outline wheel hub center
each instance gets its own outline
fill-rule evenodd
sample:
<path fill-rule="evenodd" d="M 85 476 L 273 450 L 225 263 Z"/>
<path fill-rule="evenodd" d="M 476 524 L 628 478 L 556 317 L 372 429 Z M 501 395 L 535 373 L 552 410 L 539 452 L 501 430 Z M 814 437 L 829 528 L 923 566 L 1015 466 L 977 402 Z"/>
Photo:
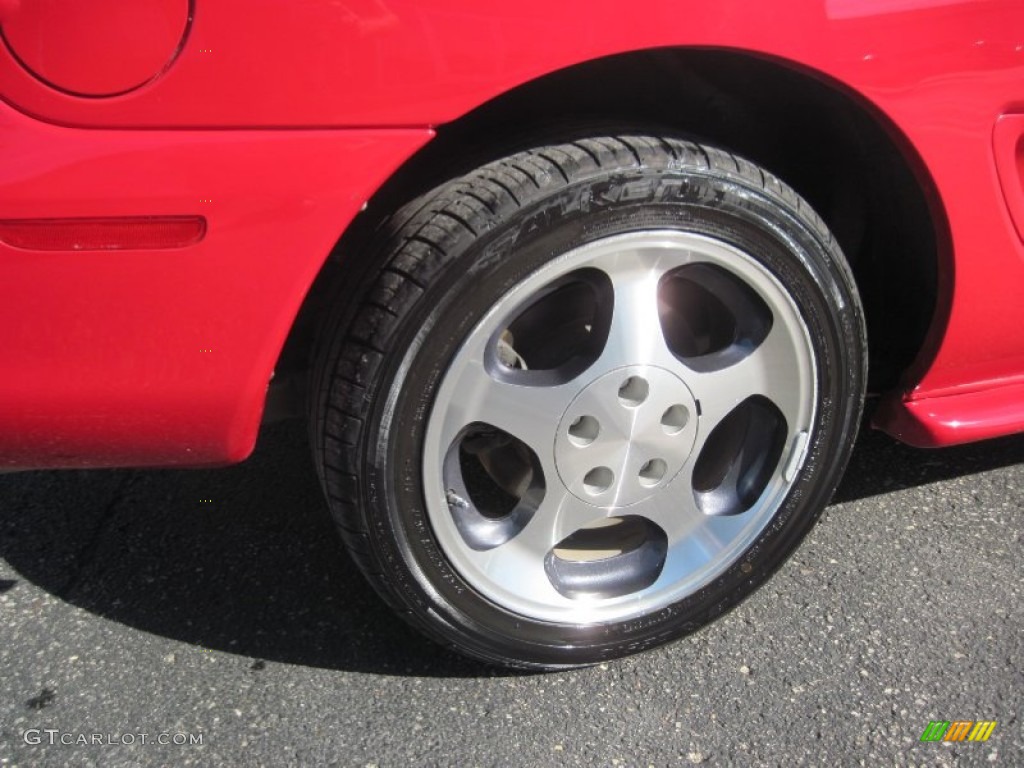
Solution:
<path fill-rule="evenodd" d="M 689 459 L 696 437 L 698 417 L 697 404 L 687 385 L 672 372 L 653 366 L 629 366 L 609 372 L 584 387 L 565 411 L 560 421 L 555 441 L 555 461 L 561 481 L 571 493 L 584 502 L 604 508 L 629 506 L 650 497 L 668 485 Z"/>

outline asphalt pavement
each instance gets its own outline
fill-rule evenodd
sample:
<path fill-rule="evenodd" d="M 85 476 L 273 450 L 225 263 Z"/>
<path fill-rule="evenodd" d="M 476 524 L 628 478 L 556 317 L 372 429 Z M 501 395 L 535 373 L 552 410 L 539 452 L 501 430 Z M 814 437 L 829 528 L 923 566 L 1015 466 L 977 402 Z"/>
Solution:
<path fill-rule="evenodd" d="M 0 765 L 408 766 L 951 765 L 1024 765 L 1024 610 L 1024 436 L 929 453 L 906 448 L 875 432 L 862 435 L 838 496 L 796 556 L 759 592 L 719 622 L 667 648 L 592 669 L 548 675 L 503 672 L 461 659 L 427 642 L 390 615 L 346 557 L 327 517 L 300 424 L 286 422 L 265 430 L 254 458 L 237 467 L 205 471 L 76 471 L 0 474 Z M 930 743 L 918 739 L 933 720 L 995 720 L 997 724 L 988 742 Z"/>

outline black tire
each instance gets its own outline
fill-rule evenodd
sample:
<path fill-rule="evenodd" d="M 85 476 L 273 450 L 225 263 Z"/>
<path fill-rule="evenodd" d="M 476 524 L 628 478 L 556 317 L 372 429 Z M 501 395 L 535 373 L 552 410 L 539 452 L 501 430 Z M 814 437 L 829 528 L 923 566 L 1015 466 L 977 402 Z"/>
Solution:
<path fill-rule="evenodd" d="M 487 662 L 526 668 L 558 668 L 589 664 L 651 648 L 694 631 L 736 605 L 779 567 L 816 521 L 840 479 L 854 441 L 862 406 L 866 374 L 866 340 L 862 311 L 849 267 L 824 223 L 801 198 L 767 171 L 726 152 L 675 139 L 631 135 L 593 138 L 521 152 L 443 184 L 405 207 L 382 226 L 363 262 L 370 265 L 356 286 L 338 297 L 338 308 L 321 335 L 313 378 L 311 425 L 315 455 L 330 507 L 349 551 L 372 585 L 403 618 L 440 643 Z M 441 544 L 425 498 L 423 446 L 435 401 L 449 365 L 480 320 L 510 290 L 561 255 L 606 237 L 649 230 L 691 232 L 740 250 L 777 281 L 805 324 L 813 363 L 814 417 L 801 448 L 784 444 L 762 450 L 769 470 L 779 475 L 789 449 L 797 470 L 754 540 L 705 583 L 642 614 L 593 622 L 567 609 L 564 620 L 525 615 L 486 595 L 457 568 Z M 757 413 L 750 412 L 736 434 L 757 431 Z"/>

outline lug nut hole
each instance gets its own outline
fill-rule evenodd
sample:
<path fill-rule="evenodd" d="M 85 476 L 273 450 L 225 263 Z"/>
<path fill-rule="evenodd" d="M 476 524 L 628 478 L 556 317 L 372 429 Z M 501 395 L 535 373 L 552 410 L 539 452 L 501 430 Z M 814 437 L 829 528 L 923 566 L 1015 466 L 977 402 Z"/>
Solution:
<path fill-rule="evenodd" d="M 631 376 L 625 380 L 619 388 L 618 395 L 620 402 L 627 407 L 637 407 L 646 399 L 649 393 L 649 384 L 644 378 L 637 376 Z"/>
<path fill-rule="evenodd" d="M 646 487 L 652 487 L 658 484 L 664 477 L 667 471 L 667 465 L 664 460 L 656 458 L 648 461 L 642 466 L 639 472 L 639 482 Z"/>
<path fill-rule="evenodd" d="M 679 403 L 668 408 L 661 417 L 661 424 L 663 429 L 667 434 L 672 435 L 677 434 L 682 431 L 688 422 L 689 418 L 689 412 L 687 408 Z"/>
<path fill-rule="evenodd" d="M 608 490 L 612 485 L 614 481 L 614 474 L 610 468 L 601 466 L 591 469 L 585 476 L 583 481 L 584 489 L 588 494 L 596 496 L 601 494 Z"/>
<path fill-rule="evenodd" d="M 568 429 L 569 439 L 572 444 L 578 447 L 584 447 L 590 445 L 596 439 L 600 432 L 600 423 L 593 417 L 586 415 L 579 417 L 572 422 Z"/>

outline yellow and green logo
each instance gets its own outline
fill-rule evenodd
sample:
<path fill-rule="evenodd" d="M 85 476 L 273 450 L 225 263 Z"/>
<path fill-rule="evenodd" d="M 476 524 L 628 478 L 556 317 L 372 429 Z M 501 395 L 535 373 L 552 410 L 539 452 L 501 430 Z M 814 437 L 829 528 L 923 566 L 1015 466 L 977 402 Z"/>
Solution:
<path fill-rule="evenodd" d="M 972 741 L 983 742 L 988 740 L 997 724 L 997 721 L 930 721 L 920 738 L 920 741 L 929 742 L 944 741 L 948 742 L 965 741 Z"/>

